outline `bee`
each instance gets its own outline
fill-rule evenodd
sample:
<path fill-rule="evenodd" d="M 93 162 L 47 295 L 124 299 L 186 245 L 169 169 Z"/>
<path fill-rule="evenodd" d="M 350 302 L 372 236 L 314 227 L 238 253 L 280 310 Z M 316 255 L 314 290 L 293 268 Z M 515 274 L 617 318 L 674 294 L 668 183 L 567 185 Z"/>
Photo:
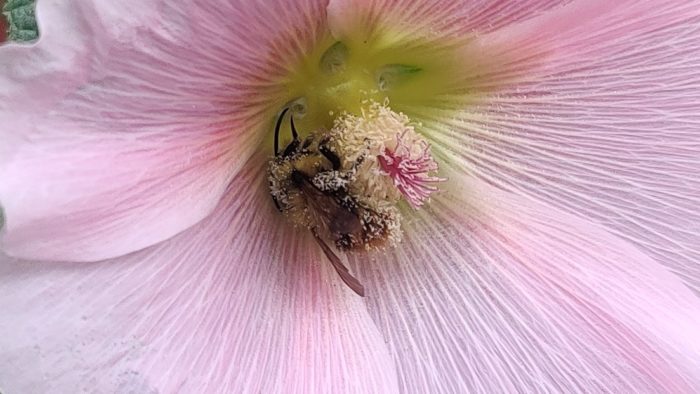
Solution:
<path fill-rule="evenodd" d="M 332 135 L 327 131 L 319 130 L 312 132 L 302 142 L 295 127 L 293 114 L 290 118 L 292 140 L 283 150 L 279 150 L 280 127 L 289 108 L 284 108 L 276 122 L 274 138 L 274 157 L 270 163 L 269 170 L 270 192 L 275 206 L 296 225 L 308 228 L 344 283 L 360 296 L 364 296 L 364 287 L 349 271 L 343 264 L 328 243 L 332 243 L 338 250 L 345 251 L 376 248 L 385 242 L 391 230 L 392 220 L 391 212 L 386 212 L 372 207 L 359 196 L 353 194 L 350 187 L 364 158 L 361 156 L 351 163 L 346 163 L 334 152 Z"/>

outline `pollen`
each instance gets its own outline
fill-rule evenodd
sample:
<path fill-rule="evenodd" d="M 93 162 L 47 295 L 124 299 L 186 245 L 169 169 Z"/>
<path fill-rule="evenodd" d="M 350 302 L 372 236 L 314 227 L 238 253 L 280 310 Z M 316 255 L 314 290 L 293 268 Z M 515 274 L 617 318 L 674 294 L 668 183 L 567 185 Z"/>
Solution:
<path fill-rule="evenodd" d="M 384 203 L 395 204 L 404 199 L 412 208 L 418 208 L 428 201 L 431 194 L 439 190 L 437 184 L 446 180 L 435 175 L 439 166 L 432 156 L 429 143 L 415 130 L 421 124 L 413 124 L 406 115 L 392 111 L 385 100 L 385 103 L 370 102 L 368 108 L 359 115 L 344 114 L 336 119 L 331 134 L 336 142 L 336 149 L 341 156 L 353 159 L 363 156 L 364 160 L 359 169 L 356 182 L 352 185 L 354 193 L 367 196 L 378 204 Z"/>

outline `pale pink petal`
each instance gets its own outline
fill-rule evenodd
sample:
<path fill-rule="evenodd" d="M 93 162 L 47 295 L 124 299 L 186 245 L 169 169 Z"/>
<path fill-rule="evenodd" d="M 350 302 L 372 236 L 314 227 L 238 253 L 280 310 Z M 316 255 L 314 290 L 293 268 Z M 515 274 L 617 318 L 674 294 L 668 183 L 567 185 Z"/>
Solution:
<path fill-rule="evenodd" d="M 627 242 L 593 224 L 543 204 L 509 195 L 479 181 L 465 182 L 462 187 L 450 190 L 417 213 L 406 227 L 405 240 L 397 249 L 365 259 L 356 257 L 351 265 L 367 288 L 369 308 L 389 344 L 399 368 L 400 388 L 405 392 L 474 392 L 487 393 L 532 392 L 694 393 L 700 391 L 700 300 L 675 276 Z"/>
<path fill-rule="evenodd" d="M 37 12 L 42 36 L 33 47 L 13 44 L 0 47 L 0 201 L 6 217 L 2 249 L 14 256 L 43 259 L 93 260 L 121 255 L 150 245 L 174 235 L 206 216 L 218 202 L 228 183 L 266 135 L 275 114 L 285 99 L 279 81 L 288 66 L 313 44 L 325 25 L 324 5 L 312 3 L 289 4 L 285 1 L 260 2 L 243 7 L 229 2 L 109 1 L 63 1 L 39 1 Z"/>
<path fill-rule="evenodd" d="M 401 0 L 330 0 L 328 9 L 329 25 L 335 36 L 341 37 L 356 34 L 358 29 L 364 29 L 368 34 L 387 30 L 407 36 L 414 34 L 421 36 L 432 34 L 434 38 L 439 38 L 470 35 L 492 31 L 532 17 L 565 4 L 571 0 L 537 0 L 513 1 L 474 0 L 470 1 L 456 0 L 442 0 L 438 3 L 427 1 Z"/>
<path fill-rule="evenodd" d="M 314 242 L 281 222 L 268 193 L 261 160 L 240 174 L 212 216 L 162 244 L 114 260 L 95 263 L 34 263 L 4 259 L 0 264 L 0 386 L 9 393 L 79 392 L 120 393 L 238 393 L 300 393 L 323 392 L 389 393 L 397 391 L 396 370 L 385 344 L 360 298 L 344 285 Z"/>
<path fill-rule="evenodd" d="M 683 277 L 688 285 L 700 293 L 700 110 L 700 3 L 683 1 L 665 2 L 600 3 L 583 1 L 575 3 L 519 25 L 505 28 L 480 38 L 479 45 L 485 48 L 501 48 L 513 61 L 500 69 L 517 82 L 484 99 L 487 104 L 468 109 L 448 124 L 433 122 L 434 150 L 443 154 L 449 163 L 502 188 L 536 197 L 566 211 L 581 215 L 601 223 Z M 495 72 L 489 79 L 495 81 L 500 77 Z"/>
<path fill-rule="evenodd" d="M 535 1 L 449 2 L 444 8 L 418 2 L 376 1 L 331 4 L 330 23 L 332 30 L 351 29 L 356 18 L 379 30 L 394 26 L 398 14 L 404 27 L 419 37 L 426 34 L 425 26 L 437 26 L 436 40 L 446 33 L 465 37 L 464 53 L 474 55 L 466 59 L 464 73 L 469 103 L 458 115 L 441 108 L 401 108 L 430 129 L 425 133 L 433 142 L 433 152 L 454 167 L 505 189 L 533 196 L 571 213 L 583 215 L 609 227 L 614 232 L 677 273 L 700 294 L 700 125 L 700 1 L 649 2 L 581 0 L 556 3 Z"/>
<path fill-rule="evenodd" d="M 328 27 L 336 39 L 354 41 L 359 48 L 363 43 L 390 48 L 396 55 L 395 62 L 423 66 L 428 65 L 426 72 L 431 73 L 435 83 L 423 97 L 407 99 L 388 92 L 393 108 L 414 116 L 427 111 L 428 115 L 444 118 L 455 116 L 453 110 L 460 110 L 509 83 L 514 76 L 510 67 L 513 57 L 510 52 L 513 48 L 501 42 L 490 46 L 482 45 L 481 37 L 522 21 L 526 21 L 562 8 L 572 1 L 568 0 L 541 0 L 507 1 L 478 0 L 474 1 L 448 0 L 438 2 L 403 0 L 330 0 L 328 8 Z M 430 62 L 436 59 L 445 67 L 441 70 L 430 70 L 437 65 Z M 427 64 L 420 64 L 422 59 Z"/>

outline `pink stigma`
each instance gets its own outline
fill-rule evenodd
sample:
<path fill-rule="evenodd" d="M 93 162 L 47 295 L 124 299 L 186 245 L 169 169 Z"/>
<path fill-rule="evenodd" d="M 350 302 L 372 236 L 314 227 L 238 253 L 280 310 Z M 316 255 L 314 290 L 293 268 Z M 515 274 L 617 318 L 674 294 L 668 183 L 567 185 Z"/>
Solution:
<path fill-rule="evenodd" d="M 420 144 L 422 149 L 420 153 L 412 155 L 410 147 L 406 143 L 405 138 L 406 132 L 396 136 L 397 142 L 396 149 L 393 151 L 385 147 L 384 153 L 378 156 L 379 163 L 383 171 L 392 178 L 394 184 L 413 208 L 418 208 L 428 200 L 430 194 L 438 190 L 434 183 L 446 180 L 429 174 L 429 173 L 438 169 L 438 166 L 430 154 L 430 148 L 427 142 L 421 140 Z"/>

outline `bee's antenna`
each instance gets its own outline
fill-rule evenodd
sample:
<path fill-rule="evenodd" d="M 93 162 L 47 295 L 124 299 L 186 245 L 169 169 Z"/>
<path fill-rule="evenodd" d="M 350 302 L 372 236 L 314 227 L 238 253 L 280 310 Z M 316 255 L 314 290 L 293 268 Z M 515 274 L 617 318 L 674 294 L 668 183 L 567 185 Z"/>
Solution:
<path fill-rule="evenodd" d="M 276 123 L 275 129 L 274 140 L 274 153 L 276 157 L 278 155 L 279 147 L 279 134 L 282 122 L 285 115 L 289 109 L 289 107 L 286 107 L 281 113 Z M 297 134 L 296 133 L 292 125 L 292 129 L 295 136 Z"/>
<path fill-rule="evenodd" d="M 291 124 L 291 128 L 293 139 L 294 141 L 298 140 L 298 134 L 294 124 L 294 118 L 293 113 L 290 117 Z"/>

